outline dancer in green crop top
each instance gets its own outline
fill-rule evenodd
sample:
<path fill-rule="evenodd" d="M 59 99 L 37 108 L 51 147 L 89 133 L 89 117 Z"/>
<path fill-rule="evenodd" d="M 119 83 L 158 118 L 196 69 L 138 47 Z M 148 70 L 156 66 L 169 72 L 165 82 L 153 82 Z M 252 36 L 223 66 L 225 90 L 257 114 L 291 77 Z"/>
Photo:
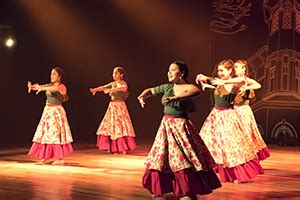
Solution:
<path fill-rule="evenodd" d="M 28 82 L 28 91 L 36 91 L 37 95 L 40 92 L 45 91 L 47 99 L 42 116 L 35 133 L 33 140 L 33 144 L 28 154 L 35 157 L 41 159 L 40 163 L 51 163 L 55 165 L 64 165 L 64 156 L 73 151 L 71 143 L 73 141 L 71 131 L 68 122 L 66 114 L 64 108 L 62 107 L 62 103 L 68 100 L 67 89 L 64 83 L 64 71 L 60 68 L 56 67 L 52 69 L 50 79 L 51 77 L 51 84 L 42 85 L 36 84 L 32 85 L 31 82 Z M 55 159 L 54 161 L 51 159 Z"/>
<path fill-rule="evenodd" d="M 189 119 L 189 113 L 195 111 L 195 105 L 191 99 L 200 93 L 199 89 L 194 85 L 187 83 L 188 72 L 188 68 L 186 64 L 177 60 L 169 66 L 168 77 L 169 83 L 163 84 L 159 86 L 145 89 L 138 98 L 143 108 L 145 105 L 145 100 L 150 97 L 156 95 L 162 96 L 162 103 L 164 107 L 164 115 L 157 133 L 154 142 L 145 162 L 146 171 L 143 177 L 143 186 L 150 191 L 153 196 L 159 196 L 172 191 L 177 198 L 181 198 L 187 196 L 194 198 L 198 194 L 206 194 L 210 193 L 221 185 L 216 175 L 212 169 L 215 166 L 212 158 L 204 143 L 196 132 L 195 128 Z"/>
<path fill-rule="evenodd" d="M 242 121 L 244 125 L 245 129 L 244 133 L 248 140 L 252 142 L 252 145 L 256 152 L 260 160 L 264 160 L 270 156 L 269 150 L 262 137 L 259 130 L 252 110 L 250 106 L 249 107 L 250 100 L 254 98 L 254 89 L 258 89 L 262 86 L 254 80 L 248 77 L 248 70 L 249 66 L 246 60 L 239 60 L 234 63 L 235 73 L 235 77 L 241 77 L 246 79 L 246 81 L 240 89 L 234 101 L 234 107 Z"/>
<path fill-rule="evenodd" d="M 96 92 L 104 91 L 103 92 L 109 95 L 111 99 L 107 110 L 103 119 L 100 124 L 96 134 L 98 135 L 97 142 L 97 146 L 99 150 L 105 150 L 109 153 L 119 153 L 121 152 L 125 154 L 130 150 L 136 149 L 136 144 L 134 139 L 135 135 L 134 129 L 129 115 L 125 101 L 127 98 L 129 93 L 127 84 L 125 80 L 126 73 L 123 67 L 115 67 L 113 71 L 113 77 L 114 81 L 106 85 L 95 88 L 90 88 L 90 91 L 94 96 Z"/>
<path fill-rule="evenodd" d="M 217 170 L 220 174 L 221 181 L 226 182 L 245 182 L 249 181 L 257 175 L 263 173 L 263 169 L 259 163 L 258 157 L 251 144 L 252 144 L 244 134 L 245 128 L 241 118 L 238 116 L 237 112 L 233 108 L 233 104 L 234 98 L 239 89 L 245 82 L 243 78 L 233 79 L 234 73 L 234 62 L 231 60 L 224 60 L 219 62 L 216 68 L 219 80 L 218 79 L 214 93 L 215 106 L 205 121 L 201 129 L 199 134 L 204 141 L 215 161 L 217 165 Z M 196 81 L 207 81 L 209 78 L 203 75 L 198 75 Z M 235 85 L 238 88 L 234 88 Z"/>

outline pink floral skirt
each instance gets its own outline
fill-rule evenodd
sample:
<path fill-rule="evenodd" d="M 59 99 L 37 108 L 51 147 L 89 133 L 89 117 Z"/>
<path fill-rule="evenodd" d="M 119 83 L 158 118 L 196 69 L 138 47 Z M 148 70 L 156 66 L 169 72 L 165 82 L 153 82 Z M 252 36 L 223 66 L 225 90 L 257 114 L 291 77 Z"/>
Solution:
<path fill-rule="evenodd" d="M 214 108 L 209 115 L 203 125 L 199 133 L 201 137 L 204 141 L 215 161 L 217 165 L 217 170 L 220 174 L 221 181 L 234 181 L 231 177 L 235 178 L 240 181 L 248 181 L 253 178 L 258 174 L 263 173 L 263 170 L 258 160 L 257 151 L 253 149 L 252 142 L 248 140 L 243 131 L 245 130 L 244 125 L 234 109 L 230 109 Z"/>
<path fill-rule="evenodd" d="M 134 140 L 135 134 L 133 126 L 127 109 L 126 105 L 124 101 L 118 101 L 112 100 L 109 104 L 108 108 L 102 121 L 97 131 L 98 138 L 97 139 L 97 145 L 99 149 L 104 150 L 108 150 L 114 152 L 120 152 L 125 151 L 132 150 L 136 148 L 136 144 Z"/>
<path fill-rule="evenodd" d="M 194 127 L 190 120 L 182 118 L 175 118 L 171 116 L 164 116 L 162 120 L 153 144 L 145 163 L 146 171 L 143 177 L 143 186 L 150 191 L 151 194 L 157 195 L 161 195 L 172 191 L 176 197 L 182 197 L 188 195 L 206 194 L 210 193 L 215 189 L 221 187 L 221 185 L 216 175 L 212 169 L 215 165 L 211 156 L 203 141 L 196 132 Z"/>
<path fill-rule="evenodd" d="M 73 141 L 71 132 L 65 111 L 61 104 L 46 104 L 43 111 L 42 116 L 35 133 L 33 139 L 33 144 L 28 154 L 29 155 L 36 157 L 40 159 L 46 159 L 53 158 L 60 159 L 64 158 L 64 156 L 73 151 L 71 143 Z"/>
<path fill-rule="evenodd" d="M 270 153 L 267 146 L 264 141 L 257 126 L 255 118 L 251 108 L 249 105 L 243 105 L 241 106 L 235 106 L 235 111 L 236 109 L 238 116 L 243 120 L 241 120 L 244 125 L 244 132 L 243 130 L 244 135 L 247 139 L 247 140 L 252 142 L 252 146 L 257 153 L 258 157 L 260 160 L 264 160 L 270 156 Z"/>

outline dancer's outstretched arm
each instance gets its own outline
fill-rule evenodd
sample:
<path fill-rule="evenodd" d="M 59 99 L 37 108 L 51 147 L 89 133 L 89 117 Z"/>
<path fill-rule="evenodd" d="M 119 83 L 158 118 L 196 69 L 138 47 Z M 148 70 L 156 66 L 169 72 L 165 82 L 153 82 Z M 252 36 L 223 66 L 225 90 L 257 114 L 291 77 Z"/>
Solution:
<path fill-rule="evenodd" d="M 40 92 L 44 91 L 55 92 L 59 92 L 64 95 L 67 93 L 66 88 L 63 84 L 61 84 L 57 86 L 49 84 L 44 85 L 34 84 L 37 89 L 36 95 L 37 94 Z"/>
<path fill-rule="evenodd" d="M 109 83 L 105 85 L 100 86 L 95 88 L 89 88 L 90 92 L 94 95 L 93 96 L 97 93 L 95 92 L 101 92 L 112 86 L 113 82 Z"/>
<path fill-rule="evenodd" d="M 260 89 L 261 88 L 261 84 L 254 80 L 255 79 L 247 78 L 246 86 L 245 84 L 246 89 L 255 89 L 253 90 Z"/>
<path fill-rule="evenodd" d="M 104 89 L 104 93 L 106 94 L 110 93 L 108 94 L 113 94 L 111 93 L 119 91 L 126 92 L 128 90 L 128 86 L 126 82 L 124 81 L 122 81 L 118 83 L 122 84 L 121 85 L 112 89 Z"/>
<path fill-rule="evenodd" d="M 199 95 L 200 93 L 200 92 L 199 88 L 192 84 L 188 84 L 184 91 L 184 92 L 181 93 L 176 95 L 177 96 L 167 97 L 162 100 L 162 102 L 163 102 L 167 103 L 171 101 L 182 100 L 195 97 Z"/>
<path fill-rule="evenodd" d="M 49 84 L 45 84 L 41 85 L 37 83 L 33 84 L 29 81 L 27 83 L 28 90 L 29 94 L 31 91 L 36 91 L 36 94 L 40 93 L 42 91 L 48 91 L 53 92 L 58 91 L 63 94 L 67 94 L 66 93 L 62 87 L 62 85 L 57 86 Z"/>
<path fill-rule="evenodd" d="M 207 80 L 212 80 L 213 78 L 206 76 L 202 74 L 198 74 L 196 77 L 196 80 L 195 80 L 198 85 L 200 82 L 202 90 L 203 91 L 207 88 L 211 89 L 215 89 L 215 86 L 207 83 L 209 81 Z"/>

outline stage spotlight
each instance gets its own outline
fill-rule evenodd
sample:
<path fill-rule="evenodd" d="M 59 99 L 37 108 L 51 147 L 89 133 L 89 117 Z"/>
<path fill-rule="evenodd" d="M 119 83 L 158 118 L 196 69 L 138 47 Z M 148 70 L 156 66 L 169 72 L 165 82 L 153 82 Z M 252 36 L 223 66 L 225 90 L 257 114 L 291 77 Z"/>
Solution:
<path fill-rule="evenodd" d="M 13 47 L 15 44 L 15 40 L 13 38 L 9 38 L 5 40 L 5 45 L 9 48 Z"/>

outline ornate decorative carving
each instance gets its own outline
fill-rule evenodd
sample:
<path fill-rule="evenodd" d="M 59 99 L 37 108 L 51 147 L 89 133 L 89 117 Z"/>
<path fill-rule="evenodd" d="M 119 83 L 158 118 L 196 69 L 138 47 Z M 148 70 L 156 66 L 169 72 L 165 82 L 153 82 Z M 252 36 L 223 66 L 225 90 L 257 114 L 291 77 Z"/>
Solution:
<path fill-rule="evenodd" d="M 244 24 L 242 24 L 241 19 L 246 16 L 250 16 L 250 11 L 252 4 L 250 3 L 246 3 L 245 0 L 215 0 L 211 3 L 214 9 L 214 13 L 211 19 L 210 24 L 210 30 L 218 33 L 225 34 L 235 34 L 235 33 L 243 31 L 247 29 L 247 26 Z"/>
<path fill-rule="evenodd" d="M 296 15 L 296 25 L 295 26 L 296 32 L 300 34 L 300 12 L 297 12 Z"/>
<path fill-rule="evenodd" d="M 282 29 L 292 29 L 292 11 L 291 13 L 290 9 L 286 9 L 283 13 L 282 20 Z"/>
<path fill-rule="evenodd" d="M 271 135 L 272 138 L 276 138 L 280 136 L 280 135 L 285 136 L 286 136 L 293 138 L 298 138 L 297 132 L 293 125 L 285 120 L 286 119 L 282 119 L 282 121 L 276 124 L 273 128 Z"/>
<path fill-rule="evenodd" d="M 296 30 L 299 34 L 300 32 L 300 16 L 299 12 L 300 6 L 299 2 L 296 0 L 264 0 L 263 2 L 265 22 L 271 26 L 271 30 L 270 35 L 271 35 L 278 31 L 279 27 L 280 19 L 281 16 L 281 28 L 286 30 L 294 28 L 293 27 L 293 23 L 295 23 Z M 293 22 L 293 16 L 295 16 L 295 22 Z"/>

